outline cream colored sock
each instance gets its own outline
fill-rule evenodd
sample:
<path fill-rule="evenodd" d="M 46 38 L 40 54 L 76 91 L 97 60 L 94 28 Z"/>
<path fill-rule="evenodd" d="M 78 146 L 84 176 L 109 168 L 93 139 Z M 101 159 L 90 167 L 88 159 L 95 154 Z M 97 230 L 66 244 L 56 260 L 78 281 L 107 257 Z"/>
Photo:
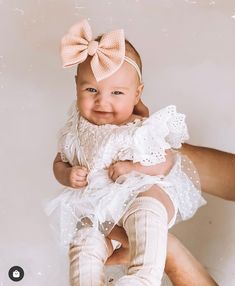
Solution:
<path fill-rule="evenodd" d="M 104 264 L 108 256 L 108 251 L 106 243 L 105 238 L 99 231 L 91 227 L 87 227 L 78 231 L 77 233 L 75 242 L 71 245 L 69 250 L 70 268 L 70 286 L 105 286 Z"/>
<path fill-rule="evenodd" d="M 144 196 L 146 197 L 137 197 L 123 216 L 122 220 L 123 226 L 126 231 L 129 240 L 130 254 L 130 263 L 128 266 L 128 270 L 127 274 L 118 280 L 115 286 L 160 286 L 164 270 L 166 257 L 168 227 L 167 222 L 168 221 L 167 212 L 163 204 L 154 198 Z"/>

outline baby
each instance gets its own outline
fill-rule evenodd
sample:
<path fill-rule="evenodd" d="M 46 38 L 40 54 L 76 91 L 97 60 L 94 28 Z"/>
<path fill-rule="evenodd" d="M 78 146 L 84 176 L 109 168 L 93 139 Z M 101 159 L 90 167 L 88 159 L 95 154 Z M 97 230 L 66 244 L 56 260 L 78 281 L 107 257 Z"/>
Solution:
<path fill-rule="evenodd" d="M 69 245 L 70 273 L 71 285 L 93 286 L 104 285 L 104 264 L 110 254 L 110 249 L 115 248 L 115 241 L 109 241 L 108 236 L 115 227 L 123 227 L 128 237 L 130 257 L 127 274 L 119 279 L 115 285 L 120 286 L 160 285 L 165 266 L 168 229 L 175 224 L 176 218 L 185 220 L 193 216 L 197 209 L 206 202 L 201 195 L 195 169 L 190 161 L 176 151 L 188 137 L 184 115 L 176 112 L 175 106 L 167 106 L 146 119 L 132 113 L 139 100 L 143 89 L 141 61 L 139 54 L 130 42 L 125 39 L 123 30 L 118 30 L 107 33 L 93 40 L 89 23 L 85 20 L 70 28 L 69 33 L 62 38 L 61 54 L 65 67 L 78 64 L 76 80 L 77 92 L 77 99 L 72 105 L 67 122 L 60 132 L 57 159 L 58 163 L 54 170 L 56 178 L 66 186 L 62 193 L 48 204 L 46 209 L 49 216 L 54 211 L 59 213 L 61 238 L 65 245 Z"/>

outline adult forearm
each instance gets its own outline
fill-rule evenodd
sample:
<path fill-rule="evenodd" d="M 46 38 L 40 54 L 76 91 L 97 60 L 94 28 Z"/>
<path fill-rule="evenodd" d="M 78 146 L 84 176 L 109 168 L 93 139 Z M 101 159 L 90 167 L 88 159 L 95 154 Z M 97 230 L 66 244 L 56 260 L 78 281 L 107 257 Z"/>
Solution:
<path fill-rule="evenodd" d="M 166 262 L 165 271 L 172 282 L 174 286 L 219 286 L 208 273 L 205 269 L 192 255 L 181 243 L 177 238 L 170 234 L 168 236 L 168 245 L 167 258 Z"/>
<path fill-rule="evenodd" d="M 199 174 L 202 190 L 207 193 L 229 200 L 235 200 L 235 154 L 233 154 L 211 148 L 194 146 L 189 144 L 184 144 L 181 150 L 182 154 L 186 154 L 193 162 L 197 169 Z"/>

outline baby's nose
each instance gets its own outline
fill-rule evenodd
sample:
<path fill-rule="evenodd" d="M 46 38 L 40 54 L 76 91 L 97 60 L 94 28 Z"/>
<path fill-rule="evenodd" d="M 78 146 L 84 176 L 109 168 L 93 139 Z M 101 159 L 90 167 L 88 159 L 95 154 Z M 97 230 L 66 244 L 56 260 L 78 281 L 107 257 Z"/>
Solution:
<path fill-rule="evenodd" d="M 95 98 L 97 102 L 107 102 L 107 96 L 105 94 L 101 93 L 97 93 Z"/>

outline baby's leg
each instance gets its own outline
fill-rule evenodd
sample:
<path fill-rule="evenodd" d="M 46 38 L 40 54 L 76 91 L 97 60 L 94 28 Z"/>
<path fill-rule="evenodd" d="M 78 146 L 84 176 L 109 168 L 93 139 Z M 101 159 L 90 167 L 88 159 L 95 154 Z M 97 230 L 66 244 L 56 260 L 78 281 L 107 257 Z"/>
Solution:
<path fill-rule="evenodd" d="M 155 185 L 148 190 L 139 194 L 138 197 L 142 197 L 145 196 L 154 198 L 163 204 L 167 212 L 168 218 L 168 224 L 172 225 L 174 222 L 177 210 L 175 210 L 175 208 L 170 198 L 165 191 L 162 190 L 159 186 Z"/>
<path fill-rule="evenodd" d="M 74 243 L 70 245 L 69 253 L 70 265 L 70 286 L 105 286 L 104 264 L 108 256 L 108 244 L 107 246 L 108 240 L 97 230 L 91 227 L 87 227 L 82 229 L 77 232 L 76 237 Z"/>
<path fill-rule="evenodd" d="M 128 273 L 117 282 L 116 286 L 160 286 L 165 264 L 167 244 L 168 225 L 168 221 L 174 214 L 173 203 L 172 206 L 168 200 L 170 200 L 168 196 L 166 198 L 162 197 L 162 193 L 157 191 L 158 187 L 155 188 L 139 195 L 131 205 L 130 207 L 124 215 L 122 219 L 123 226 L 127 233 L 129 239 L 130 255 L 130 263 L 128 266 Z M 165 203 L 167 202 L 168 207 L 166 208 Z M 153 191 L 153 197 L 151 195 Z"/>

